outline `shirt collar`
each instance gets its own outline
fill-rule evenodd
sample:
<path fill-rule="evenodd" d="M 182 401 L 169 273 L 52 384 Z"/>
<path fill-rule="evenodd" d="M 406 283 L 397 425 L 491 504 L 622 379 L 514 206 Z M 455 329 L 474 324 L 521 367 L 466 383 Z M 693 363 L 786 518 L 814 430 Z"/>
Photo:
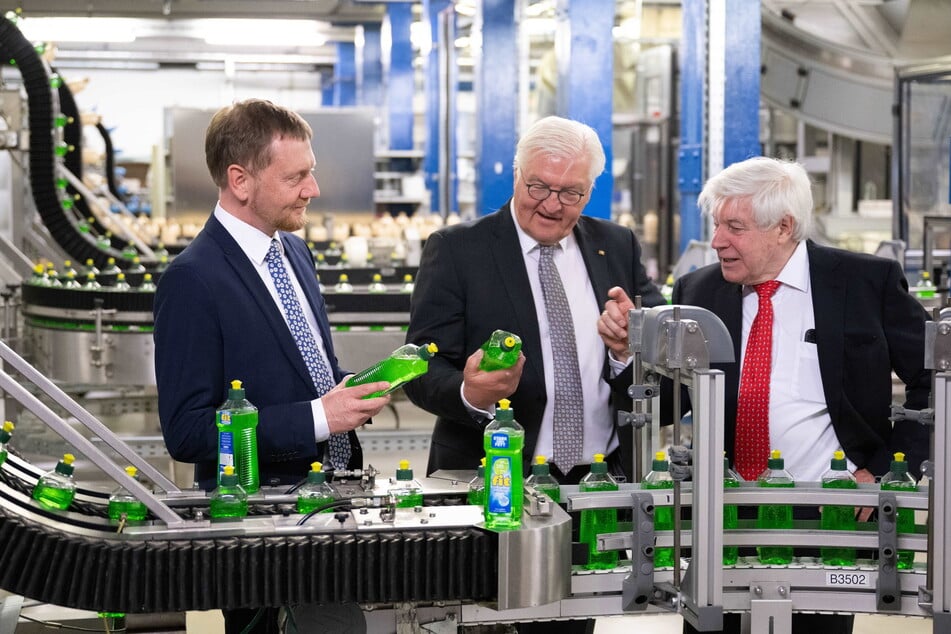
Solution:
<path fill-rule="evenodd" d="M 271 237 L 263 233 L 256 228 L 242 221 L 223 208 L 219 201 L 215 207 L 214 215 L 255 265 L 259 266 L 263 265 L 271 244 L 272 239 L 277 239 L 282 255 L 284 248 L 277 231 Z"/>
<path fill-rule="evenodd" d="M 810 287 L 809 272 L 809 264 L 806 243 L 804 240 L 798 243 L 796 248 L 776 278 L 783 286 L 790 287 L 802 292 L 808 292 Z M 753 286 L 744 285 L 744 293 L 754 292 Z"/>
<path fill-rule="evenodd" d="M 520 245 L 521 253 L 525 256 L 531 253 L 537 255 L 537 249 L 541 246 L 540 243 L 525 232 L 520 225 L 514 209 L 514 201 L 510 203 L 510 211 L 515 226 Z M 570 234 L 558 242 L 563 252 L 567 252 L 575 243 L 575 239 L 573 231 Z"/>

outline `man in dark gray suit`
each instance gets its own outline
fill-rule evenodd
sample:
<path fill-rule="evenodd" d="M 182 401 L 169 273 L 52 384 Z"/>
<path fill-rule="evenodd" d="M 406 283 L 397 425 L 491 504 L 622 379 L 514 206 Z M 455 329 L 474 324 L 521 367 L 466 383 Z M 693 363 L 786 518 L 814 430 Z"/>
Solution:
<path fill-rule="evenodd" d="M 908 409 L 927 408 L 931 377 L 924 367 L 925 309 L 908 293 L 908 286 L 898 262 L 818 245 L 807 239 L 812 221 L 813 202 L 808 175 L 800 164 L 759 157 L 732 165 L 708 181 L 698 201 L 703 212 L 712 216 L 715 228 L 711 244 L 720 261 L 679 278 L 673 292 L 673 303 L 701 306 L 720 316 L 732 336 L 737 362 L 715 366 L 725 372 L 725 448 L 732 462 L 739 457 L 737 412 L 744 413 L 744 350 L 759 307 L 756 287 L 765 282 L 780 282 L 772 298 L 772 352 L 768 391 L 768 447 L 782 450 L 786 467 L 798 481 L 819 481 L 835 450 L 842 449 L 858 482 L 871 482 L 888 471 L 893 452 L 904 452 L 915 475 L 928 451 L 928 430 L 917 422 L 889 421 L 893 370 L 904 383 Z M 597 326 L 603 340 L 617 359 L 627 359 L 626 315 L 631 302 L 621 289 L 614 289 Z M 850 632 L 853 618 L 794 615 L 794 631 Z M 758 476 L 758 462 L 750 465 L 747 478 Z M 765 455 L 755 457 L 765 467 Z M 737 624 L 727 618 L 728 630 Z M 812 625 L 805 621 L 822 618 Z"/>

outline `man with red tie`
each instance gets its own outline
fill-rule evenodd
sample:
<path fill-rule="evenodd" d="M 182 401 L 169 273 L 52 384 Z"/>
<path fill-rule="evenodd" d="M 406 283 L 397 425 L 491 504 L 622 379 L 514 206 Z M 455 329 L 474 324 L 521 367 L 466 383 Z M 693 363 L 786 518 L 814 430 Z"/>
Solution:
<path fill-rule="evenodd" d="M 808 239 L 812 223 L 813 200 L 808 176 L 802 165 L 758 156 L 732 165 L 708 180 L 698 200 L 702 212 L 713 217 L 714 230 L 711 244 L 720 261 L 681 277 L 674 287 L 672 303 L 702 306 L 719 316 L 731 334 L 738 362 L 713 366 L 725 372 L 725 450 L 745 479 L 754 479 L 766 468 L 769 449 L 781 450 L 786 467 L 798 481 L 819 481 L 834 451 L 842 449 L 858 482 L 870 482 L 887 472 L 893 452 L 904 451 L 915 476 L 928 451 L 928 429 L 916 422 L 889 421 L 893 370 L 905 385 L 907 409 L 927 408 L 931 377 L 924 366 L 926 312 L 911 294 L 898 262 L 819 245 Z M 626 314 L 632 303 L 621 290 L 614 290 L 598 325 L 603 340 L 617 359 L 627 358 Z M 851 616 L 794 615 L 793 631 L 851 632 Z M 738 619 L 725 618 L 726 631 L 738 631 Z M 819 624 L 807 622 L 809 618 L 822 618 Z"/>

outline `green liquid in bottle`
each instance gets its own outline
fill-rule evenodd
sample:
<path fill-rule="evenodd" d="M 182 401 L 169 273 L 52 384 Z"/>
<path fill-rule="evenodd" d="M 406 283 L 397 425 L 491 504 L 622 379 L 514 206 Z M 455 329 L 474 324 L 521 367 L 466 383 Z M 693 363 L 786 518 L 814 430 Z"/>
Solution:
<path fill-rule="evenodd" d="M 409 381 L 427 372 L 429 359 L 437 350 L 434 344 L 419 346 L 408 344 L 397 349 L 388 357 L 349 378 L 346 383 L 348 387 L 386 380 L 391 386 L 386 390 L 373 393 L 363 397 L 365 399 L 375 398 L 390 393 Z"/>
<path fill-rule="evenodd" d="M 256 429 L 258 422 L 258 410 L 245 397 L 245 392 L 240 381 L 236 380 L 231 383 L 227 400 L 216 410 L 216 423 L 219 433 L 218 460 L 218 483 L 221 484 L 221 474 L 226 466 L 233 466 L 239 483 L 247 495 L 259 491 L 260 483 Z"/>
<path fill-rule="evenodd" d="M 782 504 L 778 505 L 759 505 L 757 527 L 764 529 L 780 529 L 784 530 L 793 528 L 793 510 L 792 505 Z M 793 557 L 793 548 L 784 546 L 765 546 L 757 548 L 760 562 L 764 564 L 781 565 L 789 564 Z M 794 483 L 770 483 L 760 482 L 759 486 L 767 488 L 794 488 Z"/>
<path fill-rule="evenodd" d="M 471 505 L 484 506 L 485 479 L 484 472 L 485 472 L 484 459 L 482 459 L 482 464 L 478 467 L 476 475 L 468 484 L 467 499 L 467 503 Z"/>
<path fill-rule="evenodd" d="M 724 505 L 723 510 L 723 529 L 736 529 L 739 527 L 738 514 L 738 510 L 736 505 Z M 738 559 L 738 546 L 723 546 L 723 565 L 734 565 Z M 736 479 L 728 478 L 724 478 L 724 488 L 739 488 L 740 484 Z"/>
<path fill-rule="evenodd" d="M 332 504 L 336 499 L 332 496 L 319 496 L 309 497 L 299 496 L 297 500 L 297 512 L 301 514 L 306 514 L 311 512 L 320 507 Z M 333 508 L 328 508 L 320 512 L 327 513 L 333 512 Z"/>
<path fill-rule="evenodd" d="M 530 475 L 525 481 L 525 487 L 531 486 L 539 492 L 544 494 L 556 503 L 560 503 L 560 487 L 559 483 L 550 473 L 550 468 L 544 456 L 536 456 Z"/>
<path fill-rule="evenodd" d="M 524 441 L 524 430 L 515 420 L 507 399 L 502 399 L 494 421 L 486 427 L 484 434 L 484 448 L 486 455 L 485 480 L 485 527 L 494 530 L 506 530 L 520 528 L 524 497 L 524 480 L 522 464 L 522 453 Z"/>
<path fill-rule="evenodd" d="M 396 492 L 396 496 L 397 500 L 396 505 L 397 508 L 413 508 L 423 505 L 423 494 L 413 489 L 407 489 L 405 493 L 401 491 Z"/>
<path fill-rule="evenodd" d="M 225 498 L 219 499 L 212 499 L 210 503 L 210 513 L 213 518 L 232 518 L 245 517 L 248 512 L 248 504 L 247 499 Z"/>
<path fill-rule="evenodd" d="M 75 495 L 75 491 L 70 489 L 65 489 L 52 486 L 44 486 L 39 483 L 33 492 L 33 498 L 37 501 L 45 508 L 52 510 L 66 510 L 72 502 Z"/>
<path fill-rule="evenodd" d="M 541 483 L 535 483 L 534 485 L 536 489 L 546 495 L 555 503 L 560 503 L 560 487 L 557 483 L 553 484 Z"/>
<path fill-rule="evenodd" d="M 915 534 L 915 522 L 914 509 L 906 508 L 898 508 L 896 519 L 898 534 Z M 902 481 L 888 482 L 883 481 L 880 487 L 884 490 L 909 491 L 917 491 L 917 484 L 912 481 L 907 483 Z M 915 552 L 910 550 L 899 550 L 897 554 L 897 568 L 903 570 L 912 568 L 915 554 Z"/>
<path fill-rule="evenodd" d="M 660 451 L 655 454 L 652 464 L 652 469 L 645 477 L 641 485 L 643 489 L 651 490 L 662 489 L 673 489 L 674 484 L 669 472 L 669 465 L 664 451 Z M 674 526 L 673 508 L 669 506 L 655 506 L 654 511 L 654 531 L 667 530 L 673 530 Z M 673 547 L 654 548 L 654 568 L 674 567 Z"/>
<path fill-rule="evenodd" d="M 856 530 L 855 507 L 846 505 L 823 505 L 821 513 L 821 528 L 825 530 Z M 822 547 L 821 552 L 821 557 L 824 564 L 835 566 L 845 566 L 854 565 L 856 560 L 856 549 L 852 547 Z M 851 479 L 837 479 L 823 482 L 822 487 L 840 489 L 857 489 L 857 483 Z"/>
<path fill-rule="evenodd" d="M 148 511 L 146 505 L 142 502 L 137 500 L 133 501 L 116 501 L 110 500 L 108 507 L 108 514 L 110 519 L 117 520 L 121 519 L 122 515 L 125 514 L 127 520 L 134 521 L 141 521 L 146 519 Z"/>
<path fill-rule="evenodd" d="M 618 564 L 619 556 L 617 551 L 599 551 L 597 547 L 597 535 L 607 533 L 617 532 L 617 509 L 598 509 L 596 510 L 584 510 L 581 514 L 580 541 L 587 544 L 589 548 L 588 564 L 584 565 L 586 569 L 614 569 Z M 615 482 L 601 482 L 580 483 L 579 491 L 615 491 L 619 489 Z"/>
<path fill-rule="evenodd" d="M 521 339 L 512 333 L 502 330 L 496 330 L 481 347 L 484 354 L 479 365 L 479 370 L 490 371 L 509 368 L 517 362 L 522 345 Z"/>

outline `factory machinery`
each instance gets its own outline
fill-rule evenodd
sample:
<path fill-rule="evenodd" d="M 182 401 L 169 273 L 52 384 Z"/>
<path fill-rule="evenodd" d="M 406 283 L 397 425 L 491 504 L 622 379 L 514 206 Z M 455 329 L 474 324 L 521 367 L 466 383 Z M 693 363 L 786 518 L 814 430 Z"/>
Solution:
<path fill-rule="evenodd" d="M 733 358 L 726 327 L 711 313 L 693 307 L 665 306 L 631 312 L 631 346 L 635 356 L 634 408 L 621 419 L 640 428 L 638 447 L 643 454 L 652 444 L 659 402 L 655 378 L 662 375 L 693 390 L 694 437 L 692 482 L 677 482 L 673 490 L 643 490 L 639 484 L 622 484 L 618 492 L 579 492 L 577 487 L 563 486 L 567 511 L 615 507 L 631 514 L 630 530 L 599 536 L 602 548 L 623 551 L 622 564 L 614 570 L 589 572 L 572 559 L 571 516 L 544 496 L 528 489 L 521 530 L 496 532 L 483 529 L 481 508 L 464 504 L 468 474 L 438 473 L 424 481 L 424 506 L 397 510 L 373 467 L 334 475 L 339 504 L 332 514 L 296 515 L 292 491 L 266 487 L 250 498 L 252 513 L 242 520 L 210 521 L 207 493 L 178 488 L 5 344 L 0 349 L 6 370 L 0 374 L 0 388 L 146 504 L 150 511 L 148 522 L 119 524 L 106 518 L 106 492 L 82 488 L 69 511 L 45 511 L 29 497 L 39 471 L 12 454 L 0 471 L 0 588 L 34 599 L 81 609 L 135 613 L 285 605 L 294 603 L 356 601 L 380 615 L 391 614 L 398 627 L 425 620 L 432 631 L 454 631 L 459 624 L 548 620 L 677 610 L 702 631 L 718 630 L 724 611 L 748 613 L 754 631 L 788 632 L 791 612 L 873 612 L 933 618 L 935 633 L 951 629 L 951 531 L 947 424 L 951 409 L 951 308 L 928 324 L 927 366 L 936 369 L 934 411 L 896 411 L 896 416 L 914 417 L 934 429 L 934 459 L 926 465 L 930 484 L 918 492 L 883 491 L 871 484 L 855 491 L 822 489 L 814 482 L 783 491 L 784 501 L 799 505 L 877 506 L 880 519 L 868 529 L 849 532 L 819 530 L 816 523 L 801 522 L 791 531 L 722 530 L 722 505 L 776 503 L 774 492 L 749 485 L 725 491 L 722 487 L 723 374 L 709 366 Z M 878 550 L 878 557 L 847 568 L 825 567 L 816 559 L 800 558 L 787 566 L 765 566 L 749 556 L 726 568 L 722 563 L 722 545 L 852 546 Z M 656 506 L 692 506 L 693 523 L 654 533 L 652 518 Z M 928 510 L 928 534 L 896 534 L 897 507 Z M 654 547 L 691 548 L 683 567 L 654 570 Z M 896 569 L 898 549 L 928 553 L 911 571 Z M 151 486 L 128 480 L 122 463 L 135 465 Z M 58 414 L 24 386 L 31 383 L 66 415 Z"/>

